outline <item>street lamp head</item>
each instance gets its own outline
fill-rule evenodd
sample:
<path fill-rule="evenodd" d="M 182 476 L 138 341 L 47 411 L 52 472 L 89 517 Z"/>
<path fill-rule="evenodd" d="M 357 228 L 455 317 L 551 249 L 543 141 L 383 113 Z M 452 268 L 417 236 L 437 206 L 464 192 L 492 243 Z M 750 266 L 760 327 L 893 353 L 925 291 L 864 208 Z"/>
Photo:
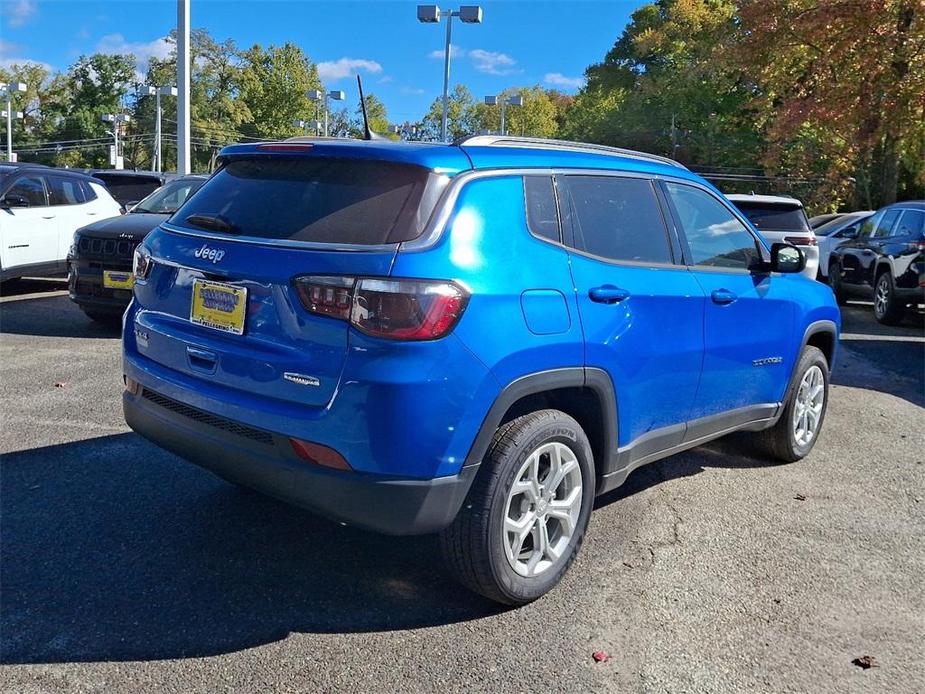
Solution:
<path fill-rule="evenodd" d="M 506 104 L 514 106 L 523 106 L 524 101 L 522 95 L 517 95 L 506 98 Z"/>
<path fill-rule="evenodd" d="M 498 96 L 484 96 L 484 104 L 491 106 L 496 106 L 498 102 Z"/>
<path fill-rule="evenodd" d="M 116 121 L 126 123 L 131 122 L 131 117 L 127 114 L 118 114 L 116 117 Z"/>
<path fill-rule="evenodd" d="M 296 128 L 303 128 L 306 126 L 306 122 L 302 120 L 296 119 L 292 121 L 292 126 Z"/>
<path fill-rule="evenodd" d="M 27 91 L 27 84 L 23 82 L 13 82 L 8 85 L 8 89 L 12 92 L 21 92 L 23 93 Z"/>
<path fill-rule="evenodd" d="M 115 116 L 112 114 L 103 114 L 101 118 L 103 122 L 112 122 L 115 120 Z"/>
<path fill-rule="evenodd" d="M 178 95 L 178 90 L 176 86 L 163 86 L 158 89 L 159 94 L 163 96 L 174 96 L 174 97 Z"/>
<path fill-rule="evenodd" d="M 463 23 L 482 23 L 482 8 L 479 6 L 460 6 L 458 16 Z"/>
<path fill-rule="evenodd" d="M 319 90 L 311 90 L 307 92 L 307 98 L 312 101 L 321 101 L 324 97 L 324 93 Z"/>
<path fill-rule="evenodd" d="M 426 23 L 439 23 L 441 14 L 439 6 L 435 5 L 419 5 L 417 8 L 417 18 L 419 22 Z"/>
<path fill-rule="evenodd" d="M 16 119 L 24 119 L 24 114 L 22 111 L 12 112 L 11 118 Z M 0 111 L 0 117 L 5 118 L 8 116 L 8 112 L 5 110 Z"/>
<path fill-rule="evenodd" d="M 338 90 L 333 90 L 328 93 L 328 97 L 333 100 L 341 101 L 345 100 L 345 92 Z"/>
<path fill-rule="evenodd" d="M 152 96 L 157 94 L 157 88 L 153 86 L 144 85 L 144 86 L 139 87 L 139 95 L 148 96 Z"/>

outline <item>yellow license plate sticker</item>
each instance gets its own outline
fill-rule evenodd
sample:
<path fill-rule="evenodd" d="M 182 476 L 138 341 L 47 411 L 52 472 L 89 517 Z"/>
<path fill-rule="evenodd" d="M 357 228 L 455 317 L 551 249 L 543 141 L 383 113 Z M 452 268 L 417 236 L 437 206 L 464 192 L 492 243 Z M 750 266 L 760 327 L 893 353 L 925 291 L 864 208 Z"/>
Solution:
<path fill-rule="evenodd" d="M 131 271 L 123 271 L 103 270 L 103 285 L 105 288 L 130 290 L 133 288 L 134 278 Z"/>
<path fill-rule="evenodd" d="M 243 334 L 246 311 L 247 289 L 241 287 L 198 279 L 193 281 L 193 289 L 190 318 L 191 322 L 226 332 L 239 335 Z"/>

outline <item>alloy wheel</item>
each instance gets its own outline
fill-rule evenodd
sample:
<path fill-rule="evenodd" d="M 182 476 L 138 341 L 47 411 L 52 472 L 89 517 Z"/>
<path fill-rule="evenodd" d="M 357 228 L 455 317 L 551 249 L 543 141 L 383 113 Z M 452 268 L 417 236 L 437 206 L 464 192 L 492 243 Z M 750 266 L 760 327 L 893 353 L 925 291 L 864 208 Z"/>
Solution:
<path fill-rule="evenodd" d="M 577 527 L 581 509 L 583 489 L 580 465 L 574 452 L 565 443 L 554 442 L 541 445 L 528 456 L 515 477 L 506 499 L 502 533 L 503 544 L 508 561 L 515 572 L 522 576 L 533 577 L 550 570 L 564 556 Z"/>
<path fill-rule="evenodd" d="M 823 373 L 819 365 L 813 365 L 805 372 L 795 395 L 795 403 L 792 422 L 794 438 L 799 446 L 803 447 L 808 445 L 817 435 L 822 416 L 825 400 L 825 382 Z"/>

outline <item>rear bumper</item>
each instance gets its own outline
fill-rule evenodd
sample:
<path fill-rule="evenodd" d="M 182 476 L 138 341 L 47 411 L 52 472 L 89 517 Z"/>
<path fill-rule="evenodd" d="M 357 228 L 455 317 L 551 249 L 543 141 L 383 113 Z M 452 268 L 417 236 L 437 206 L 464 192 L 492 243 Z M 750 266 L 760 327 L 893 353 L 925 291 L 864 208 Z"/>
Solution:
<path fill-rule="evenodd" d="M 130 303 L 132 295 L 131 290 L 120 290 L 103 287 L 103 279 L 102 270 L 97 268 L 90 268 L 86 262 L 81 263 L 71 258 L 68 264 L 68 287 L 70 299 L 82 307 L 102 311 L 110 311 L 114 313 L 123 313 Z M 113 266 L 114 269 L 128 270 Z"/>
<path fill-rule="evenodd" d="M 460 474 L 423 480 L 394 478 L 380 475 L 335 471 L 307 463 L 296 456 L 285 436 L 254 429 L 244 424 L 209 416 L 197 418 L 170 409 L 143 395 L 125 392 L 122 398 L 125 420 L 133 430 L 154 443 L 230 481 L 241 484 L 295 505 L 309 509 L 333 520 L 388 534 L 406 535 L 436 532 L 450 524 L 462 505 L 477 471 L 477 465 L 462 468 Z"/>

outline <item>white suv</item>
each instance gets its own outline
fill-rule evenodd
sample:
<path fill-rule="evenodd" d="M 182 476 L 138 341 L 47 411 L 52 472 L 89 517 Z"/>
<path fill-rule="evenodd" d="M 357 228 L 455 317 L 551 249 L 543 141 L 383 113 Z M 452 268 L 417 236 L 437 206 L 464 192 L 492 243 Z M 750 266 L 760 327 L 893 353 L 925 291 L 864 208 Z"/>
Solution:
<path fill-rule="evenodd" d="M 119 215 L 122 209 L 101 183 L 87 176 L 64 170 L 34 165 L 20 165 L 0 164 L 0 281 L 26 276 L 42 276 L 64 274 L 67 270 L 67 256 L 76 230 L 94 221 Z"/>
<path fill-rule="evenodd" d="M 799 246 L 805 256 L 806 261 L 803 274 L 810 279 L 816 279 L 819 267 L 819 249 L 815 234 L 810 225 L 801 202 L 793 197 L 747 194 L 730 194 L 726 196 L 752 223 L 763 237 L 771 243 L 786 242 Z"/>

